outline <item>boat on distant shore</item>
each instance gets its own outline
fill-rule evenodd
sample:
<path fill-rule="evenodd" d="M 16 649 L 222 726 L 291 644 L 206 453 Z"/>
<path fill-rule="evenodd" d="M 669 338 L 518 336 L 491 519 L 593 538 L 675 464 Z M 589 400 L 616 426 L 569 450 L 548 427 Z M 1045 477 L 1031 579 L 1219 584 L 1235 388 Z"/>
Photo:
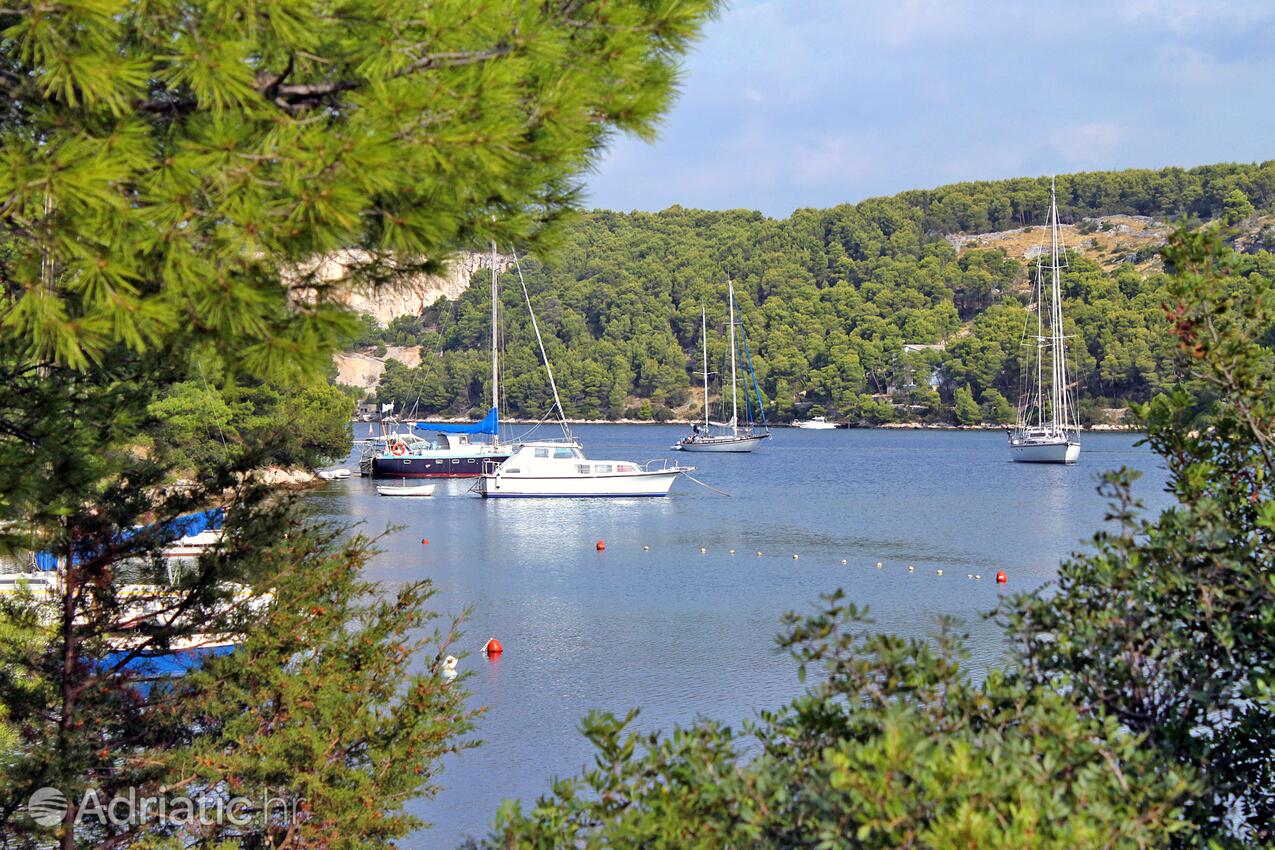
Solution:
<path fill-rule="evenodd" d="M 755 393 L 751 393 L 745 384 L 745 409 L 748 422 L 742 429 L 738 422 L 738 389 L 733 284 L 728 278 L 729 327 L 731 387 L 731 419 L 722 426 L 725 430 L 714 434 L 709 414 L 708 394 L 709 374 L 708 366 L 706 312 L 702 307 L 704 425 L 694 424 L 692 433 L 671 447 L 675 450 L 694 452 L 716 452 L 749 453 L 771 436 L 765 424 L 765 415 L 750 356 L 745 355 Z M 754 394 L 756 399 L 762 432 L 754 432 L 752 413 Z"/>
<path fill-rule="evenodd" d="M 1060 240 L 1056 192 L 1051 181 L 1051 200 L 1047 226 L 1051 238 L 1048 267 L 1043 264 L 1046 253 L 1043 242 L 1037 255 L 1035 296 L 1037 321 L 1034 334 L 1024 333 L 1024 344 L 1030 353 L 1024 372 L 1025 387 L 1020 400 L 1018 421 L 1008 434 L 1012 460 L 1016 462 L 1074 464 L 1080 456 L 1080 428 L 1073 386 L 1069 381 L 1062 309 L 1061 272 L 1066 266 L 1066 256 Z"/>
<path fill-rule="evenodd" d="M 815 416 L 808 420 L 796 420 L 792 423 L 793 427 L 809 430 L 827 430 L 839 428 L 839 425 L 833 422 L 828 421 L 825 416 Z"/>

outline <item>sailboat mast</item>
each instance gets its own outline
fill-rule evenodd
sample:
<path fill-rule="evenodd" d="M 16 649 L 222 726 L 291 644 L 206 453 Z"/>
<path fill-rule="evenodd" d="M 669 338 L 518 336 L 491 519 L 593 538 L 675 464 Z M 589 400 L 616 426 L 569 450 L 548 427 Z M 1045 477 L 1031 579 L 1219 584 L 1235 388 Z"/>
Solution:
<path fill-rule="evenodd" d="M 1052 259 L 1051 278 L 1051 349 L 1052 355 L 1051 372 L 1052 424 L 1055 429 L 1061 428 L 1065 418 L 1064 386 L 1065 376 L 1063 361 L 1063 334 L 1060 303 L 1061 299 L 1059 249 L 1058 215 L 1054 183 L 1051 180 L 1051 235 L 1052 239 L 1051 252 Z"/>
<path fill-rule="evenodd" d="M 497 243 L 493 240 L 491 246 L 491 349 L 492 371 L 492 409 L 499 409 L 499 368 L 498 345 L 498 288 L 497 259 Z M 499 433 L 492 435 L 492 445 L 499 444 Z"/>
<path fill-rule="evenodd" d="M 731 421 L 732 433 L 736 434 L 738 430 L 737 419 L 737 389 L 735 339 L 734 301 L 733 296 L 733 283 L 728 277 L 728 293 L 730 330 L 729 341 L 731 353 L 732 417 Z"/>
<path fill-rule="evenodd" d="M 1036 280 L 1037 333 L 1035 342 L 1036 382 L 1035 389 L 1038 427 L 1043 426 L 1044 388 L 1043 373 L 1043 342 L 1044 280 L 1042 264 L 1038 253 L 1037 257 Z"/>
<path fill-rule="evenodd" d="M 708 360 L 706 326 L 706 310 L 702 305 L 702 329 L 701 333 L 703 348 L 703 364 L 704 412 L 706 435 L 710 426 L 709 409 L 708 380 Z"/>

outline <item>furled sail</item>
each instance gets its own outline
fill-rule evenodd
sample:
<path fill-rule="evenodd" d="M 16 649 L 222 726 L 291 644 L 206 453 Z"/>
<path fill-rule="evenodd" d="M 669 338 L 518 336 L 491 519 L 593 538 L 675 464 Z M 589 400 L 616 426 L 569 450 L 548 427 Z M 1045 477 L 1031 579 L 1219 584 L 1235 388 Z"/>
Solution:
<path fill-rule="evenodd" d="M 431 423 L 417 423 L 416 430 L 432 433 L 467 434 L 498 435 L 498 412 L 496 407 L 492 407 L 480 422 L 463 424 Z"/>

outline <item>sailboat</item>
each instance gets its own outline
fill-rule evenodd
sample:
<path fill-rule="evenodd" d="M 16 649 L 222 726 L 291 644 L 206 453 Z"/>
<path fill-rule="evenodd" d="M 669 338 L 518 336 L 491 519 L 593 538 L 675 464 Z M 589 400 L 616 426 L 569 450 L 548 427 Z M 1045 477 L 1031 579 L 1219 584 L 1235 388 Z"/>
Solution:
<path fill-rule="evenodd" d="M 501 498 L 658 497 L 666 495 L 680 474 L 692 472 L 694 468 L 669 465 L 664 459 L 643 464 L 626 460 L 592 460 L 585 455 L 582 444 L 570 431 L 519 263 L 515 254 L 514 259 L 532 326 L 546 371 L 563 437 L 556 439 L 521 441 L 511 456 L 499 462 L 489 459 L 473 489 L 484 498 Z"/>
<path fill-rule="evenodd" d="M 1080 456 L 1079 425 L 1073 387 L 1069 384 L 1062 310 L 1061 271 L 1065 266 L 1065 254 L 1061 249 L 1055 187 L 1051 180 L 1051 197 L 1048 224 L 1051 240 L 1048 266 L 1044 265 L 1044 243 L 1037 257 L 1036 280 L 1036 327 L 1034 337 L 1024 334 L 1025 343 L 1031 352 L 1025 376 L 1028 383 L 1020 401 L 1017 425 L 1008 433 L 1012 460 L 1016 462 L 1073 464 Z"/>
<path fill-rule="evenodd" d="M 498 274 L 498 261 L 496 245 L 493 241 L 491 267 L 491 346 L 492 390 L 491 407 L 481 422 L 465 424 L 433 423 L 416 423 L 414 431 L 435 435 L 433 440 L 416 433 L 405 435 L 389 435 L 369 461 L 371 474 L 373 478 L 471 478 L 480 475 L 487 461 L 502 461 L 510 455 L 512 447 L 500 442 L 499 425 Z M 489 442 L 471 442 L 470 436 L 485 435 L 490 437 Z"/>
<path fill-rule="evenodd" d="M 737 354 L 735 334 L 733 283 L 728 279 L 730 356 L 731 372 L 731 395 L 732 415 L 730 421 L 722 427 L 726 429 L 714 434 L 709 416 L 708 393 L 708 366 L 706 314 L 702 307 L 703 378 L 704 394 L 704 425 L 696 424 L 692 433 L 671 447 L 675 450 L 698 452 L 725 452 L 744 453 L 751 452 L 771 435 L 768 429 L 761 433 L 753 433 L 750 397 L 746 389 L 745 402 L 749 421 L 746 427 L 740 428 L 738 424 L 738 405 Z M 749 375 L 752 380 L 763 427 L 765 423 L 764 410 L 761 406 L 761 397 L 748 356 Z"/>

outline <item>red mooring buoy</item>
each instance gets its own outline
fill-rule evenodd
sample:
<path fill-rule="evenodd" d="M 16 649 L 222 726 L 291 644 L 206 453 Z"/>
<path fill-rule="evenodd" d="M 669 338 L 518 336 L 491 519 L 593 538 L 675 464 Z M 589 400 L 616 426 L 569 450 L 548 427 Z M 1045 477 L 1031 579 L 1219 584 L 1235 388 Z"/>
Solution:
<path fill-rule="evenodd" d="M 606 547 L 604 540 L 598 540 L 596 543 L 596 551 L 605 551 Z"/>
<path fill-rule="evenodd" d="M 489 656 L 502 654 L 503 648 L 499 640 L 493 637 L 488 640 L 484 648 L 484 652 Z"/>
<path fill-rule="evenodd" d="M 1007 584 L 1007 574 L 1003 571 L 998 571 L 995 576 L 995 580 L 997 584 Z"/>
<path fill-rule="evenodd" d="M 421 540 L 421 544 L 424 545 L 428 545 L 430 541 L 429 540 L 428 538 L 422 538 Z"/>

